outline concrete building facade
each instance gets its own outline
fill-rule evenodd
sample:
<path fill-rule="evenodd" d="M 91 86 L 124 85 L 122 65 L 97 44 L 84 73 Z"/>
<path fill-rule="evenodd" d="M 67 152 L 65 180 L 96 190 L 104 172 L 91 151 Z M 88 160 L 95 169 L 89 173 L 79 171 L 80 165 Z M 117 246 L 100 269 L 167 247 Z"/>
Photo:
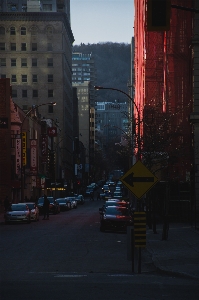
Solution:
<path fill-rule="evenodd" d="M 70 25 L 70 1 L 66 1 L 22 1 L 12 1 L 12 6 L 9 5 L 5 6 L 5 2 L 0 1 L 0 78 L 10 78 L 12 89 L 12 98 L 15 103 L 26 112 L 34 105 L 39 105 L 43 103 L 56 102 L 57 106 L 42 106 L 39 111 L 43 119 L 59 120 L 59 132 L 60 136 L 59 143 L 62 168 L 61 174 L 66 173 L 68 178 L 72 176 L 73 168 L 72 162 L 73 150 L 73 107 L 72 84 L 72 44 L 74 40 Z"/>

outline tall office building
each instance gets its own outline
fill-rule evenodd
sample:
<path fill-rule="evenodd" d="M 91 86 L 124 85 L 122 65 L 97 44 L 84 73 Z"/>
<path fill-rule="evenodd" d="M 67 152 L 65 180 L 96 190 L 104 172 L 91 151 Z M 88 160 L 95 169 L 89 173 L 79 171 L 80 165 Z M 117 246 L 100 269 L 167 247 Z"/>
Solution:
<path fill-rule="evenodd" d="M 74 52 L 72 55 L 72 73 L 73 71 L 72 77 L 72 81 L 74 84 L 78 84 L 86 82 L 90 82 L 89 95 L 90 93 L 90 105 L 91 107 L 95 107 L 95 91 L 94 86 L 96 82 L 96 75 L 95 62 L 93 57 L 92 54 L 88 54 L 78 53 Z"/>
<path fill-rule="evenodd" d="M 86 156 L 85 163 L 85 173 L 91 176 L 94 163 L 95 139 L 95 91 L 94 86 L 96 82 L 96 77 L 95 62 L 92 54 L 86 54 L 74 52 L 72 55 L 72 80 L 73 86 L 77 88 L 78 103 L 79 115 L 79 140 L 83 143 L 85 150 Z"/>
<path fill-rule="evenodd" d="M 51 119 L 53 125 L 57 119 L 59 122 L 59 131 L 61 143 L 59 145 L 61 153 L 62 168 L 66 169 L 69 175 L 72 171 L 73 142 L 71 138 L 73 134 L 72 120 L 73 116 L 72 87 L 72 44 L 74 40 L 70 24 L 70 0 L 61 0 L 43 1 L 31 0 L 27 1 L 23 0 L 9 2 L 0 0 L 0 78 L 10 78 L 12 89 L 12 97 L 14 102 L 18 105 L 26 112 L 34 105 L 39 105 L 43 103 L 56 102 L 56 106 L 43 106 L 39 107 L 39 112 L 44 119 Z"/>

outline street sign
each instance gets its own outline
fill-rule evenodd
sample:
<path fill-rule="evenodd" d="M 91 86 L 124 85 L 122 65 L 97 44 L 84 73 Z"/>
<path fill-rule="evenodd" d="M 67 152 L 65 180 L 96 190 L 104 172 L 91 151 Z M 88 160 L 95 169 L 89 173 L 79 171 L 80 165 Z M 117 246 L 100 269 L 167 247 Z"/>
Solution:
<path fill-rule="evenodd" d="M 137 161 L 132 167 L 132 168 L 123 175 L 120 179 L 123 184 L 139 199 L 140 198 L 150 189 L 158 182 L 158 178 L 151 173 L 142 163 L 141 161 Z"/>

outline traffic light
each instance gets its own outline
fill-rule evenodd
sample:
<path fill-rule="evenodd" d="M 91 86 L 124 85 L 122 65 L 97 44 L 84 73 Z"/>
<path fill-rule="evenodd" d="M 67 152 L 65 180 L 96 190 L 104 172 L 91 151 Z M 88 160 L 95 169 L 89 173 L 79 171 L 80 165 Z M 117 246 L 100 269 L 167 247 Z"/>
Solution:
<path fill-rule="evenodd" d="M 170 30 L 170 24 L 171 4 L 171 0 L 147 0 L 147 30 L 150 31 L 166 31 Z"/>

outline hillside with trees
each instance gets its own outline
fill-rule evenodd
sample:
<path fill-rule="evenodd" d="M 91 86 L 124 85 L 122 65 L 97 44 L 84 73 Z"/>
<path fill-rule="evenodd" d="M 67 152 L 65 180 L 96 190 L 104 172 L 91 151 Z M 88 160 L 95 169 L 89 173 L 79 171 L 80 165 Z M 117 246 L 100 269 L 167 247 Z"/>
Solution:
<path fill-rule="evenodd" d="M 108 43 L 89 44 L 85 44 L 75 45 L 73 48 L 73 52 L 80 52 L 84 54 L 88 54 L 92 53 L 95 60 L 96 72 L 96 85 L 100 85 L 100 86 L 117 88 L 123 90 L 124 92 L 128 92 L 128 82 L 130 82 L 131 56 L 131 44 L 117 43 L 106 42 Z M 116 99 L 120 101 L 124 100 L 124 96 L 120 93 L 107 90 L 102 90 L 97 95 L 97 101 L 113 101 Z"/>

